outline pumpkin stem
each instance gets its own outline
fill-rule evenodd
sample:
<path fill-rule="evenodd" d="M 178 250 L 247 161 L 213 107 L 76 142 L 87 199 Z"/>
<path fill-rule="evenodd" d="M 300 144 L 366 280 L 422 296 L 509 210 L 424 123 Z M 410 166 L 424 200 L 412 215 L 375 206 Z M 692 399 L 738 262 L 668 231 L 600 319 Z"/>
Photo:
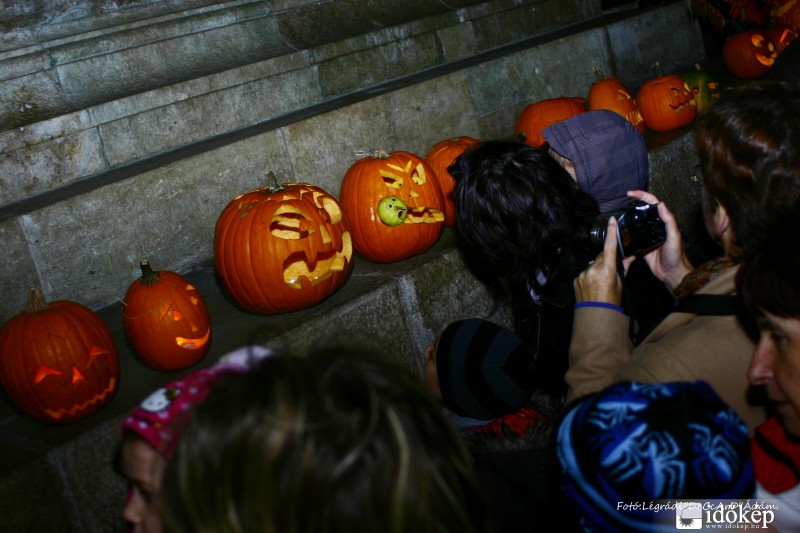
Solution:
<path fill-rule="evenodd" d="M 281 186 L 278 182 L 276 177 L 273 171 L 267 171 L 265 176 L 269 182 L 267 188 L 270 193 L 277 192 L 285 190 L 285 188 Z"/>
<path fill-rule="evenodd" d="M 697 62 L 694 66 L 697 71 L 701 71 L 702 70 L 702 66 L 698 63 Z"/>
<path fill-rule="evenodd" d="M 142 271 L 141 284 L 146 285 L 150 285 L 156 282 L 160 279 L 160 274 L 152 269 L 147 259 L 142 259 L 140 263 L 141 271 Z"/>
<path fill-rule="evenodd" d="M 377 159 L 384 159 L 388 158 L 390 154 L 384 150 L 379 148 L 372 148 L 368 149 L 358 149 L 354 150 L 354 154 L 356 158 L 360 159 L 365 157 L 369 157 Z"/>
<path fill-rule="evenodd" d="M 606 77 L 601 69 L 595 66 L 594 65 L 593 70 L 593 71 L 596 77 L 597 81 L 603 81 Z"/>
<path fill-rule="evenodd" d="M 27 306 L 27 313 L 33 313 L 43 311 L 49 308 L 42 294 L 39 290 L 35 288 L 31 288 L 29 292 L 29 296 Z"/>

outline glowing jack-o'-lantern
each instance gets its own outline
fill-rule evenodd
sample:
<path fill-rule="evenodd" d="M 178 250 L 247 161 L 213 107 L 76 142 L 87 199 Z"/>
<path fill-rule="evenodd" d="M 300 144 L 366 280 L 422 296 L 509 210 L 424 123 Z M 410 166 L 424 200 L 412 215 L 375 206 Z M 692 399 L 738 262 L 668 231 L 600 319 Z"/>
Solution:
<path fill-rule="evenodd" d="M 441 188 L 433 170 L 419 157 L 412 153 L 401 151 L 387 152 L 380 150 L 373 150 L 368 152 L 350 166 L 342 180 L 339 198 L 340 205 L 350 221 L 353 233 L 353 246 L 360 255 L 373 262 L 386 263 L 401 260 L 423 252 L 432 246 L 439 238 L 443 229 L 445 204 Z M 401 223 L 397 222 L 404 205 L 406 210 Z M 388 197 L 396 197 L 394 201 L 381 201 Z"/>
<path fill-rule="evenodd" d="M 731 36 L 723 43 L 722 54 L 723 63 L 729 72 L 735 76 L 744 79 L 752 79 L 766 75 L 774 63 L 777 53 L 773 43 L 763 30 L 757 29 L 750 29 Z"/>
<path fill-rule="evenodd" d="M 718 81 L 715 75 L 709 71 L 705 70 L 697 63 L 694 69 L 687 70 L 681 75 L 692 92 L 696 103 L 697 114 L 702 114 L 719 101 L 720 95 L 720 89 Z"/>
<path fill-rule="evenodd" d="M 101 318 L 90 309 L 76 302 L 65 300 L 47 303 L 37 289 L 30 289 L 27 310 L 11 318 L 0 330 L 0 382 L 13 402 L 29 415 L 43 422 L 58 424 L 72 422 L 85 418 L 111 401 L 119 385 L 119 367 L 117 349 L 110 331 Z"/>
<path fill-rule="evenodd" d="M 797 38 L 798 34 L 789 24 L 780 24 L 766 29 L 763 31 L 770 39 L 775 47 L 776 55 L 780 55 L 786 48 L 789 44 Z"/>
<path fill-rule="evenodd" d="M 453 193 L 456 183 L 453 177 L 447 169 L 455 160 L 459 156 L 468 148 L 479 142 L 479 140 L 468 136 L 460 136 L 440 141 L 430 148 L 425 157 L 425 161 L 434 172 L 439 182 L 445 201 L 445 227 L 456 227 L 455 206 L 453 198 Z"/>
<path fill-rule="evenodd" d="M 527 105 L 519 115 L 515 127 L 515 136 L 520 139 L 526 144 L 537 147 L 543 146 L 546 141 L 541 133 L 546 127 L 586 111 L 586 100 L 581 97 L 559 97 L 543 100 Z"/>
<path fill-rule="evenodd" d="M 158 370 L 175 370 L 187 367 L 199 361 L 209 350 L 211 332 L 210 319 L 206 304 L 194 286 L 181 275 L 168 271 L 154 272 L 147 260 L 142 260 L 140 265 L 142 276 L 131 284 L 124 299 L 123 322 L 126 333 L 137 355 L 150 366 Z"/>
<path fill-rule="evenodd" d="M 646 81 L 640 88 L 636 97 L 640 111 L 648 128 L 657 131 L 667 131 L 679 128 L 687 125 L 693 121 L 697 113 L 696 104 L 693 94 L 688 85 L 680 75 L 674 74 L 664 74 L 660 64 L 656 63 L 653 68 L 656 72 L 656 77 Z"/>
<path fill-rule="evenodd" d="M 611 77 L 603 78 L 599 69 L 595 69 L 595 73 L 600 79 L 592 84 L 589 91 L 587 108 L 591 110 L 604 109 L 614 111 L 630 122 L 640 133 L 645 134 L 646 126 L 636 101 L 631 93 L 617 78 Z"/>
<path fill-rule="evenodd" d="M 216 224 L 214 242 L 214 265 L 223 285 L 238 304 L 246 310 L 262 314 L 276 314 L 311 307 L 336 292 L 347 280 L 352 270 L 353 262 L 350 225 L 335 198 L 319 187 L 306 183 L 286 183 L 279 186 L 270 172 L 273 185 L 237 196 L 223 210 Z"/>

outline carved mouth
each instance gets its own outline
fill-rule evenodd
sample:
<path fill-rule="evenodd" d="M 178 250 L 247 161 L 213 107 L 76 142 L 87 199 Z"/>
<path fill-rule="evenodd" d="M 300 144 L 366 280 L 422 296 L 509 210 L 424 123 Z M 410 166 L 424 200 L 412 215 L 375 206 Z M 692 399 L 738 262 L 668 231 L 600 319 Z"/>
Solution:
<path fill-rule="evenodd" d="M 444 221 L 444 215 L 441 211 L 427 207 L 410 208 L 404 223 L 405 224 L 435 223 Z"/>
<path fill-rule="evenodd" d="M 292 288 L 302 289 L 302 278 L 306 278 L 312 286 L 317 285 L 335 273 L 344 271 L 352 256 L 352 244 L 349 232 L 343 232 L 342 237 L 342 252 L 333 251 L 316 253 L 314 257 L 308 257 L 305 252 L 299 252 L 291 255 L 285 263 L 284 272 L 284 282 Z"/>
<path fill-rule="evenodd" d="M 90 399 L 82 403 L 75 405 L 68 409 L 60 408 L 55 410 L 46 408 L 43 410 L 49 417 L 55 420 L 60 420 L 65 417 L 69 416 L 72 417 L 92 406 L 96 404 L 104 402 L 107 397 L 115 390 L 116 378 L 111 377 L 108 386 L 102 391 Z"/>

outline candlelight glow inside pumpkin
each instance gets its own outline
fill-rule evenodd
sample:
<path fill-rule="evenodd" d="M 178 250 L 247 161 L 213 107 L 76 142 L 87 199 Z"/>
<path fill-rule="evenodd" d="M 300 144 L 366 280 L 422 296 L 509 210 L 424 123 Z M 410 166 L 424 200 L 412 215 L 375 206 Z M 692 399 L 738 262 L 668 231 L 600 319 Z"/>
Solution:
<path fill-rule="evenodd" d="M 51 423 L 64 423 L 77 421 L 95 412 L 110 401 L 117 389 L 119 381 L 119 366 L 116 346 L 108 328 L 98 315 L 83 305 L 65 300 L 47 303 L 39 291 L 33 288 L 30 292 L 27 310 L 12 317 L 0 330 L 0 381 L 13 402 L 31 416 L 41 421 Z"/>

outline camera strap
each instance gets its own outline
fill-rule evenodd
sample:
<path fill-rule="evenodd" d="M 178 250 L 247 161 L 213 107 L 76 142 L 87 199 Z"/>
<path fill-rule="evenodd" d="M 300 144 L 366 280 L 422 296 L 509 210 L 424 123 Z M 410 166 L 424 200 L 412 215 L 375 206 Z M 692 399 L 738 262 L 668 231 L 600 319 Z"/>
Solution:
<path fill-rule="evenodd" d="M 710 294 L 693 294 L 683 299 L 677 303 L 674 311 L 702 315 L 713 315 L 720 316 L 733 315 L 737 314 L 737 307 L 736 298 L 732 295 L 728 294 L 724 295 Z"/>

